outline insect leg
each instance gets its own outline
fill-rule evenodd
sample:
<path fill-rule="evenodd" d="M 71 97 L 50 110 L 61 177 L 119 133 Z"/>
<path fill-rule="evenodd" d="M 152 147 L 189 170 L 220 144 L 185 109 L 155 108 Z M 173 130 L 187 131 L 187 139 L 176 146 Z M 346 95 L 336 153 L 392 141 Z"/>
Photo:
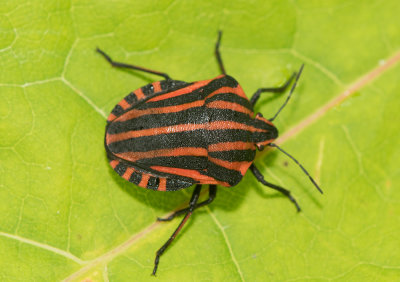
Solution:
<path fill-rule="evenodd" d="M 156 255 L 152 275 L 155 275 L 158 267 L 160 257 L 172 242 L 178 234 L 186 222 L 192 214 L 196 206 L 201 190 L 202 185 L 198 184 L 200 185 L 196 185 L 195 189 L 192 195 L 189 205 L 189 209 L 185 216 L 177 228 L 171 236 L 167 241 L 156 253 Z"/>
<path fill-rule="evenodd" d="M 290 191 L 286 189 L 266 181 L 261 173 L 256 167 L 253 163 L 250 167 L 250 169 L 258 181 L 264 185 L 280 192 L 287 197 L 293 202 L 296 207 L 297 211 L 299 212 L 301 211 L 300 207 L 297 202 L 292 196 Z"/>
<path fill-rule="evenodd" d="M 301 74 L 304 67 L 304 64 L 302 64 L 298 72 L 295 80 L 285 101 L 283 104 L 275 114 L 272 118 L 269 119 L 270 122 L 272 122 L 278 115 L 281 111 L 287 104 L 290 99 L 295 88 L 296 88 L 297 82 Z"/>
<path fill-rule="evenodd" d="M 226 74 L 225 70 L 220 53 L 219 48 L 222 35 L 222 31 L 219 31 L 217 41 L 215 47 L 215 55 L 217 59 L 220 69 L 222 74 Z"/>
<path fill-rule="evenodd" d="M 209 188 L 209 198 L 206 200 L 197 204 L 196 203 L 195 209 L 209 204 L 215 199 L 216 195 L 216 185 L 210 185 Z M 189 211 L 190 207 L 189 207 L 176 211 L 168 217 L 164 218 L 157 218 L 157 221 L 170 221 L 176 217 Z"/>
<path fill-rule="evenodd" d="M 294 72 L 291 76 L 283 85 L 279 87 L 269 88 L 259 88 L 253 95 L 250 100 L 250 103 L 254 106 L 258 100 L 260 96 L 261 93 L 269 92 L 274 93 L 280 93 L 284 92 L 291 83 L 295 77 L 296 76 L 296 72 Z"/>
<path fill-rule="evenodd" d="M 171 78 L 165 73 L 160 72 L 152 70 L 138 66 L 128 64 L 124 63 L 118 62 L 113 61 L 110 56 L 108 56 L 105 52 L 98 48 L 95 50 L 102 55 L 113 67 L 125 68 L 137 70 L 153 74 L 164 77 L 166 80 L 170 80 Z"/>

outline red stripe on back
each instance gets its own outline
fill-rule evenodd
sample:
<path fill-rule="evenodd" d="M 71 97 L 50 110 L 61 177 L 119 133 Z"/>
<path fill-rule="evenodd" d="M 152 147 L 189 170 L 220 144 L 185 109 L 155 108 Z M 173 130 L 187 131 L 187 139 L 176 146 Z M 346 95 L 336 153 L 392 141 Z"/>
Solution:
<path fill-rule="evenodd" d="M 147 186 L 150 176 L 149 174 L 142 173 L 142 177 L 140 183 L 137 185 L 144 188 L 147 188 Z"/>
<path fill-rule="evenodd" d="M 210 157 L 208 157 L 209 161 L 210 161 L 220 166 L 231 170 L 235 170 L 240 172 L 242 176 L 243 175 L 244 175 L 251 164 L 253 162 L 245 162 L 247 161 L 239 162 L 235 162 L 227 161 Z"/>
<path fill-rule="evenodd" d="M 120 121 L 126 121 L 132 119 L 137 118 L 141 116 L 155 114 L 172 113 L 186 110 L 190 108 L 196 107 L 200 107 L 204 105 L 204 100 L 199 100 L 194 102 L 173 106 L 164 107 L 158 108 L 153 108 L 141 110 L 135 109 L 129 111 L 120 116 L 117 120 Z"/>
<path fill-rule="evenodd" d="M 152 83 L 154 91 L 154 93 L 160 92 L 162 90 L 161 87 L 160 81 L 157 81 Z"/>
<path fill-rule="evenodd" d="M 120 162 L 121 161 L 116 160 L 112 160 L 108 163 L 110 163 L 110 165 L 114 170 L 115 168 Z"/>
<path fill-rule="evenodd" d="M 142 130 L 130 131 L 125 132 L 116 134 L 107 134 L 106 139 L 107 144 L 111 143 L 139 137 L 156 135 L 160 135 L 181 132 L 188 131 L 192 131 L 201 129 L 212 130 L 217 130 L 232 129 L 245 130 L 253 132 L 264 132 L 265 130 L 257 128 L 244 124 L 236 122 L 228 121 L 217 121 L 208 123 L 200 124 L 182 124 L 164 127 L 154 128 Z"/>
<path fill-rule="evenodd" d="M 210 130 L 233 129 L 244 130 L 254 132 L 265 132 L 265 130 L 257 128 L 252 126 L 237 122 L 229 121 L 214 121 L 216 122 L 212 122 L 208 123 L 208 127 L 205 129 Z"/>
<path fill-rule="evenodd" d="M 229 87 L 222 87 L 209 94 L 206 98 L 208 99 L 218 94 L 225 93 L 235 93 L 236 95 L 236 86 L 235 88 Z"/>
<path fill-rule="evenodd" d="M 125 172 L 122 176 L 122 178 L 123 178 L 129 181 L 130 178 L 132 174 L 135 170 L 131 167 L 128 167 Z"/>
<path fill-rule="evenodd" d="M 241 150 L 249 150 L 247 149 L 255 150 L 256 148 L 254 144 L 255 143 L 248 142 L 244 142 L 239 141 L 235 142 L 223 142 L 209 145 L 208 147 L 208 151 L 211 152 L 222 151 Z"/>
<path fill-rule="evenodd" d="M 218 100 L 219 101 L 215 101 L 207 103 L 207 107 L 210 108 L 225 109 L 229 109 L 235 111 L 241 112 L 252 116 L 253 114 L 253 112 L 247 108 L 239 104 L 226 101 Z"/>
<path fill-rule="evenodd" d="M 107 134 L 106 140 L 108 144 L 133 138 L 141 137 L 145 136 L 160 135 L 179 132 L 190 131 L 198 129 L 204 129 L 206 126 L 206 124 L 182 124 L 178 125 L 147 129 L 143 130 L 131 131 L 115 134 Z"/>
<path fill-rule="evenodd" d="M 161 172 L 167 173 L 189 177 L 195 180 L 200 181 L 200 183 L 216 184 L 220 183 L 217 180 L 211 177 L 201 174 L 199 171 L 195 170 L 186 169 L 169 167 L 159 166 L 153 166 L 150 168 Z"/>
<path fill-rule="evenodd" d="M 248 101 L 248 99 L 241 86 L 238 83 L 238 85 L 235 89 L 234 87 L 235 92 L 234 93 L 241 97 L 247 99 Z"/>
<path fill-rule="evenodd" d="M 162 149 L 144 152 L 126 152 L 115 154 L 118 157 L 128 161 L 135 162 L 141 159 L 149 158 L 162 157 L 188 156 L 200 156 L 206 157 L 208 154 L 207 149 L 199 147 L 180 147 L 182 148 L 168 149 Z"/>
<path fill-rule="evenodd" d="M 208 84 L 211 80 L 203 80 L 205 81 L 200 81 L 196 82 L 193 84 L 183 88 L 179 89 L 175 91 L 169 92 L 159 96 L 153 98 L 148 101 L 159 101 L 172 98 L 178 96 L 187 94 L 192 92 L 195 90 Z"/>
<path fill-rule="evenodd" d="M 123 100 L 122 100 L 117 104 L 119 105 L 125 110 L 131 106 L 124 98 Z"/>
<path fill-rule="evenodd" d="M 109 120 L 109 122 L 114 120 L 116 117 L 114 114 L 110 113 L 107 119 L 108 122 Z"/>
<path fill-rule="evenodd" d="M 236 86 L 238 87 L 222 87 L 216 90 L 207 96 L 207 99 L 212 97 L 218 94 L 225 93 L 233 93 L 243 98 L 244 98 L 248 99 L 240 85 Z M 217 78 L 219 78 L 218 76 Z"/>
<path fill-rule="evenodd" d="M 159 185 L 157 190 L 160 191 L 166 191 L 166 178 L 159 178 L 160 180 Z"/>
<path fill-rule="evenodd" d="M 134 91 L 134 92 L 137 98 L 137 100 L 143 100 L 141 99 L 145 98 L 145 96 L 141 88 L 138 89 Z"/>

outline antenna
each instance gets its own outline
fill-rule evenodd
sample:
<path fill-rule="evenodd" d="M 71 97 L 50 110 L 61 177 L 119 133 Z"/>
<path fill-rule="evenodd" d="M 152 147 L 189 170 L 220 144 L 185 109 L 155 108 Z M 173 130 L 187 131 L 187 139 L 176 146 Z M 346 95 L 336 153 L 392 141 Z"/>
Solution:
<path fill-rule="evenodd" d="M 294 83 L 285 102 L 284 103 L 279 109 L 273 117 L 268 120 L 271 122 L 278 116 L 278 115 L 281 111 L 286 105 L 291 97 L 294 90 L 297 84 L 297 82 L 301 74 L 304 67 L 304 64 L 302 64 L 299 70 Z"/>
<path fill-rule="evenodd" d="M 322 195 L 323 193 L 323 192 L 316 182 L 314 180 L 303 166 L 292 156 L 288 153 L 282 149 L 277 145 L 273 143 L 270 143 L 269 146 L 274 147 L 278 149 L 283 153 L 285 154 L 295 162 L 303 171 L 310 179 L 311 181 L 314 185 L 319 191 Z"/>

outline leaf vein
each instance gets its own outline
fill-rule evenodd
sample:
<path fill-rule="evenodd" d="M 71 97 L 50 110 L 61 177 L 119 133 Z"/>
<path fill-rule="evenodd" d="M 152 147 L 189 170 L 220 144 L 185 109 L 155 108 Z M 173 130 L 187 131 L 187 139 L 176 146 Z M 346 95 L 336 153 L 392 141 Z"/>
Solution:
<path fill-rule="evenodd" d="M 206 207 L 206 209 L 209 214 L 217 226 L 220 230 L 226 243 L 228 249 L 232 260 L 237 270 L 240 277 L 241 281 L 245 281 L 242 271 L 238 262 L 233 252 L 231 244 L 225 231 L 218 219 L 216 218 L 215 214 L 211 211 L 209 207 Z"/>
<path fill-rule="evenodd" d="M 5 237 L 11 239 L 40 248 L 54 253 L 69 259 L 81 265 L 85 264 L 86 262 L 77 257 L 70 253 L 52 246 L 29 239 L 17 235 L 9 234 L 4 232 L 0 232 L 0 236 Z"/>

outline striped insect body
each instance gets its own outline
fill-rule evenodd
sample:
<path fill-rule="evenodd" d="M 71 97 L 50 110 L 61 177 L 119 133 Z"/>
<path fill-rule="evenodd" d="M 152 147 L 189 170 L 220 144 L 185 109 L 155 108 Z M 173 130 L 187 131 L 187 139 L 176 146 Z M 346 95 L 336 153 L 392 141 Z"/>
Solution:
<path fill-rule="evenodd" d="M 216 197 L 217 185 L 228 187 L 234 186 L 239 183 L 249 169 L 260 183 L 283 194 L 300 210 L 298 203 L 292 196 L 289 190 L 266 181 L 261 173 L 253 163 L 257 150 L 263 150 L 265 146 L 275 147 L 295 161 L 321 193 L 323 192 L 301 164 L 289 154 L 272 142 L 278 137 L 278 131 L 272 122 L 286 105 L 294 90 L 303 68 L 291 76 L 283 86 L 274 88 L 259 88 L 249 100 L 238 82 L 232 77 L 226 74 L 219 51 L 221 36 L 220 31 L 215 48 L 215 53 L 222 74 L 212 79 L 190 82 L 172 80 L 168 74 L 133 65 L 113 61 L 106 53 L 99 49 L 96 50 L 114 67 L 133 69 L 163 77 L 163 80 L 150 83 L 132 92 L 119 102 L 111 112 L 107 120 L 104 144 L 111 167 L 123 178 L 143 188 L 160 191 L 174 191 L 196 185 L 187 208 L 176 211 L 166 218 L 158 218 L 159 221 L 169 221 L 180 215 L 185 215 L 178 227 L 164 245 L 157 251 L 152 274 L 156 274 L 160 258 L 182 228 L 195 209 L 210 204 Z M 254 114 L 254 107 L 263 92 L 281 93 L 294 81 L 286 100 L 272 118 L 266 120 L 261 113 Z M 204 184 L 209 184 L 209 196 L 207 200 L 198 202 L 201 189 Z"/>
<path fill-rule="evenodd" d="M 253 108 L 237 81 L 230 76 L 221 75 L 213 79 L 189 83 L 177 81 L 158 81 L 147 85 L 134 91 L 118 103 L 108 118 L 105 142 L 111 166 L 125 179 L 142 187 L 162 191 L 178 190 L 196 184 L 217 184 L 228 187 L 238 184 L 254 159 L 258 145 L 272 142 L 277 136 L 276 128 L 259 114 L 254 118 Z"/>

